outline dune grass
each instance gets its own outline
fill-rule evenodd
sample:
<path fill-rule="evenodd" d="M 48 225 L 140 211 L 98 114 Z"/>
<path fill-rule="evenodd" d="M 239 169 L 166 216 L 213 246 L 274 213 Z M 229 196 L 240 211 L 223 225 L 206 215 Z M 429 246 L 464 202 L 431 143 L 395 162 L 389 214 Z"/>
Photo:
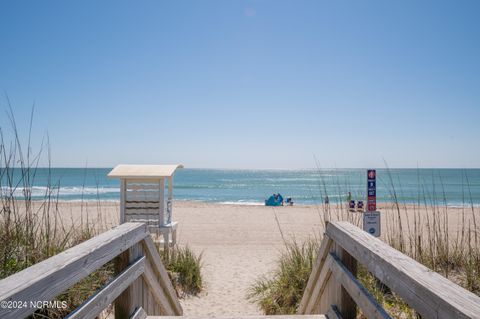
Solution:
<path fill-rule="evenodd" d="M 159 251 L 161 255 L 164 264 L 174 285 L 179 296 L 192 295 L 196 295 L 202 291 L 203 287 L 203 283 L 201 270 L 202 266 L 202 254 L 196 255 L 188 246 L 182 247 L 175 245 L 170 251 Z"/>
<path fill-rule="evenodd" d="M 279 259 L 274 273 L 272 277 L 263 277 L 258 279 L 250 289 L 248 297 L 253 301 L 258 303 L 266 315 L 285 314 L 295 314 L 297 306 L 300 302 L 313 265 L 315 262 L 319 247 L 319 241 L 314 239 L 310 239 L 301 244 L 295 241 L 287 242 L 286 247 Z"/>

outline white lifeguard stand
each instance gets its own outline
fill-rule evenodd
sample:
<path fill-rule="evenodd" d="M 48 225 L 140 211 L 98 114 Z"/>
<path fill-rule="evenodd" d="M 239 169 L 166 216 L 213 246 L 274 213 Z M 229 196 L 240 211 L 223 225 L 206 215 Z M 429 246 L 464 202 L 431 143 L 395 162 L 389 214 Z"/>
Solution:
<path fill-rule="evenodd" d="M 155 235 L 157 240 L 164 244 L 165 249 L 176 243 L 176 236 L 177 222 L 172 221 L 173 191 L 173 175 L 178 168 L 183 168 L 183 165 L 178 164 L 174 165 L 117 165 L 108 175 L 108 177 L 120 179 L 120 223 L 133 221 L 146 223 L 150 232 Z M 168 180 L 168 195 L 165 201 L 165 185 Z"/>

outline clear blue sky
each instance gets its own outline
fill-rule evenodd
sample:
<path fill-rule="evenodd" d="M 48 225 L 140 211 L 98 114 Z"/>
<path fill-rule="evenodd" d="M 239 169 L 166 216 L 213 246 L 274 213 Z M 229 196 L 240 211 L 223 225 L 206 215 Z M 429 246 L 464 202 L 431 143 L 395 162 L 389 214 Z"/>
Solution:
<path fill-rule="evenodd" d="M 312 154 L 316 155 L 323 167 L 382 167 L 384 159 L 393 167 L 480 167 L 480 1 L 217 1 L 2 1 L 0 5 L 0 89 L 8 94 L 24 136 L 31 106 L 35 102 L 34 142 L 38 143 L 47 130 L 50 137 L 53 162 L 55 166 L 112 166 L 118 163 L 183 163 L 188 167 L 253 168 L 306 168 L 315 166 Z M 6 100 L 2 95 L 0 102 L 2 128 L 6 126 Z"/>

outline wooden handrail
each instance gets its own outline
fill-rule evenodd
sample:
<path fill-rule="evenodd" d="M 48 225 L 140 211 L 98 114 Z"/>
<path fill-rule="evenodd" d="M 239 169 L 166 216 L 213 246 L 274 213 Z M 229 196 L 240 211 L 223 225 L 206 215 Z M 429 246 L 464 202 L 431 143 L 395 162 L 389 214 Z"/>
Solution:
<path fill-rule="evenodd" d="M 151 237 L 147 236 L 143 242 L 144 247 L 150 260 L 152 261 L 151 265 L 156 273 L 161 279 L 159 282 L 164 294 L 168 299 L 168 303 L 172 306 L 175 314 L 182 314 L 182 308 L 178 300 L 175 290 L 172 285 L 167 272 L 161 260 L 154 243 Z"/>
<path fill-rule="evenodd" d="M 313 267 L 305 290 L 300 304 L 298 313 L 300 314 L 313 313 L 313 308 L 316 308 L 325 287 L 322 283 L 326 283 L 331 273 L 329 266 L 324 266 L 326 260 L 332 244 L 332 240 L 327 236 L 325 235 L 320 248 L 315 265 Z"/>
<path fill-rule="evenodd" d="M 90 298 L 81 306 L 67 316 L 68 319 L 93 318 L 97 315 L 110 304 L 145 271 L 146 264 L 145 257 L 141 257 L 140 259 L 130 266 L 114 279 L 108 283 L 105 287 Z"/>
<path fill-rule="evenodd" d="M 424 318 L 480 318 L 480 297 L 455 284 L 439 274 L 431 270 L 348 222 L 332 222 L 327 225 L 325 236 L 298 310 L 298 314 L 331 313 L 333 305 L 343 318 L 352 318 L 355 313 L 355 307 L 359 306 L 368 318 L 390 318 L 388 314 L 375 300 L 356 278 L 356 262 L 362 264 L 366 269 L 398 295 Z M 345 263 L 345 257 L 355 261 L 354 265 Z M 346 294 L 350 299 L 345 304 Z"/>
<path fill-rule="evenodd" d="M 138 309 L 142 308 L 150 315 L 182 315 L 183 312 L 174 289 L 145 224 L 141 223 L 124 223 L 117 227 L 17 273 L 0 281 L 0 301 L 26 302 L 26 307 L 18 307 L 14 309 L 0 308 L 0 318 L 23 318 L 35 312 L 37 308 L 31 306 L 30 302 L 43 302 L 51 300 L 110 261 L 126 254 L 130 257 L 119 272 L 109 282 L 69 315 L 69 318 L 93 318 L 113 302 L 122 309 L 127 309 L 127 316 L 139 315 Z M 123 307 L 117 303 L 127 302 L 129 307 Z"/>

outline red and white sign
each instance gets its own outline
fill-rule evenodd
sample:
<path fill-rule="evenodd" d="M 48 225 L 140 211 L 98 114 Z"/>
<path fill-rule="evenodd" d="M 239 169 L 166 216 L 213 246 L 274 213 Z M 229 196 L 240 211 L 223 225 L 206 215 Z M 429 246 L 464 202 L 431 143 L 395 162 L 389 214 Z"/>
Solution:
<path fill-rule="evenodd" d="M 376 170 L 370 169 L 372 170 L 367 170 L 367 211 L 370 212 L 376 211 Z"/>

